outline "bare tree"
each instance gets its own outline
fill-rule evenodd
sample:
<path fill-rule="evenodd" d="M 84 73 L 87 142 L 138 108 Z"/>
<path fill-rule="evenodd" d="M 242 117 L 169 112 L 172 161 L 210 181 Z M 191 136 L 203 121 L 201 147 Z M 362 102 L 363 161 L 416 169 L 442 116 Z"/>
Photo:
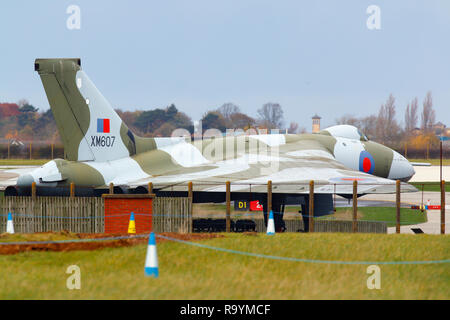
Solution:
<path fill-rule="evenodd" d="M 396 110 L 395 103 L 395 99 L 391 93 L 388 99 L 385 104 L 381 105 L 378 115 L 376 127 L 376 133 L 377 139 L 381 142 L 385 144 L 393 141 L 397 138 L 399 134 L 400 128 L 395 118 Z"/>
<path fill-rule="evenodd" d="M 289 127 L 288 129 L 288 133 L 290 134 L 294 134 L 298 133 L 299 126 L 297 122 L 291 122 Z"/>
<path fill-rule="evenodd" d="M 345 124 L 354 126 L 360 128 L 361 124 L 361 119 L 349 114 L 345 114 L 340 118 L 336 119 L 336 124 L 339 125 Z"/>
<path fill-rule="evenodd" d="M 417 97 L 412 100 L 410 104 L 408 104 L 406 109 L 405 116 L 405 134 L 410 135 L 413 130 L 417 127 L 418 117 L 417 110 L 418 112 L 418 101 Z"/>
<path fill-rule="evenodd" d="M 361 123 L 360 130 L 370 139 L 377 136 L 376 135 L 377 115 L 371 115 L 361 119 L 360 122 Z"/>
<path fill-rule="evenodd" d="M 433 108 L 433 104 L 431 91 L 427 92 L 427 93 L 426 97 L 423 102 L 423 111 L 421 117 L 421 126 L 424 131 L 428 133 L 431 132 L 433 126 L 435 122 L 435 111 Z"/>
<path fill-rule="evenodd" d="M 269 129 L 280 128 L 283 124 L 283 111 L 281 106 L 277 103 L 266 103 L 257 111 L 260 118 L 261 124 L 266 126 Z"/>
<path fill-rule="evenodd" d="M 29 104 L 28 100 L 26 99 L 20 99 L 17 103 L 18 106 L 21 107 L 22 107 Z"/>
<path fill-rule="evenodd" d="M 233 114 L 240 113 L 240 108 L 236 105 L 232 103 L 225 103 L 218 109 L 217 110 L 226 120 L 230 121 Z"/>
<path fill-rule="evenodd" d="M 237 112 L 230 115 L 230 120 L 228 126 L 228 128 L 232 128 L 234 129 L 238 128 L 246 130 L 254 125 L 256 121 L 251 117 L 243 113 Z"/>

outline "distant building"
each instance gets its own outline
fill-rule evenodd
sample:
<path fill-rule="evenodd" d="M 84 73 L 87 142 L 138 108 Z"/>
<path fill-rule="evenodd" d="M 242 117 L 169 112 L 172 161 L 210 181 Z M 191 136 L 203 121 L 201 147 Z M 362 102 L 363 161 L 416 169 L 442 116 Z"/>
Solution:
<path fill-rule="evenodd" d="M 444 132 L 444 136 L 449 137 L 450 137 L 450 128 L 446 128 Z"/>
<path fill-rule="evenodd" d="M 312 133 L 318 133 L 320 130 L 320 121 L 321 117 L 316 114 L 312 117 Z"/>
<path fill-rule="evenodd" d="M 437 122 L 437 123 L 433 125 L 433 131 L 434 131 L 436 135 L 443 135 L 445 133 L 446 129 L 446 125 L 441 122 Z"/>
<path fill-rule="evenodd" d="M 422 132 L 423 131 L 419 128 L 417 127 L 412 130 L 412 134 L 418 136 L 416 135 L 420 135 Z"/>

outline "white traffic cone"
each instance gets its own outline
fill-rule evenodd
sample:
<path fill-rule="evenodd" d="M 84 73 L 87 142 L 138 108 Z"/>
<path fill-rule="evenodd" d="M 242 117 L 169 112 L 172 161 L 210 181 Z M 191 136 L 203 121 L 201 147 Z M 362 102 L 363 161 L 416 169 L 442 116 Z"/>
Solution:
<path fill-rule="evenodd" d="M 157 278 L 159 273 L 158 270 L 158 264 L 157 253 L 155 235 L 153 232 L 151 232 L 149 238 L 145 264 L 145 275 L 148 276 L 153 276 Z"/>
<path fill-rule="evenodd" d="M 274 219 L 273 212 L 271 209 L 269 216 L 269 218 L 267 226 L 267 230 L 266 234 L 269 235 L 273 235 L 275 234 L 275 230 Z"/>
<path fill-rule="evenodd" d="M 7 223 L 6 232 L 12 234 L 14 234 L 14 227 L 13 223 L 12 216 L 11 212 L 8 213 Z"/>

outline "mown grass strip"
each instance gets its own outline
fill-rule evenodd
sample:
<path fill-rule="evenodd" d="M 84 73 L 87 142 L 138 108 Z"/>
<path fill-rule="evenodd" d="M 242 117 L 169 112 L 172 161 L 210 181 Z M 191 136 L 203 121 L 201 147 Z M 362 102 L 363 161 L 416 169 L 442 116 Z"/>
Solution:
<path fill-rule="evenodd" d="M 157 279 L 145 277 L 144 267 L 147 244 L 93 251 L 43 252 L 29 252 L 1 257 L 0 262 L 2 290 L 0 290 L 0 299 L 450 299 L 450 278 L 447 264 L 407 265 L 381 265 L 381 290 L 368 290 L 367 285 L 368 274 L 366 265 L 340 265 L 297 263 L 244 256 L 204 249 L 170 241 L 161 242 L 157 242 L 159 275 Z M 223 237 L 197 242 L 205 245 L 227 249 L 269 255 L 320 260 L 366 261 L 405 261 L 438 260 L 447 258 L 450 247 L 450 236 L 430 235 L 318 234 L 277 234 L 271 237 L 264 235 L 227 234 Z M 81 271 L 81 290 L 67 290 L 66 281 L 69 276 L 66 271 L 70 265 L 78 265 Z"/>

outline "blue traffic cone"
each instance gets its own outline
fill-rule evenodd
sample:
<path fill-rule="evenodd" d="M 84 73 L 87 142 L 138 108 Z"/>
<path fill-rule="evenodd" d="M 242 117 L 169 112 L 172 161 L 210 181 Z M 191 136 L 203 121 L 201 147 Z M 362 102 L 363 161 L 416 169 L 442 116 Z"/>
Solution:
<path fill-rule="evenodd" d="M 148 276 L 153 276 L 157 278 L 159 273 L 158 270 L 158 264 L 157 253 L 155 235 L 153 232 L 151 232 L 149 238 L 145 264 L 145 275 Z"/>
<path fill-rule="evenodd" d="M 12 234 L 14 234 L 14 227 L 12 217 L 12 213 L 10 212 L 9 211 L 7 221 L 7 225 L 6 232 Z"/>
<path fill-rule="evenodd" d="M 273 212 L 271 209 L 269 216 L 268 224 L 267 226 L 267 230 L 266 234 L 269 235 L 273 235 L 275 234 L 275 230 L 274 219 Z"/>

